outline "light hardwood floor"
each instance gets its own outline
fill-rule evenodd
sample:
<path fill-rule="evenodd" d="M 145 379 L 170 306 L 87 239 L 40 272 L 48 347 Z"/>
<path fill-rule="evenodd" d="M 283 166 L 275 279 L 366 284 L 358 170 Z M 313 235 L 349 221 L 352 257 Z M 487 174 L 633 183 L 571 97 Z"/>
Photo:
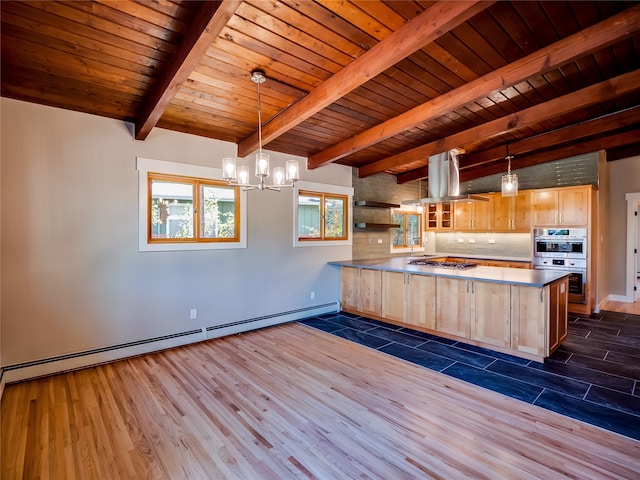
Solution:
<path fill-rule="evenodd" d="M 623 302 L 611 301 L 607 301 L 603 303 L 603 304 L 601 309 L 616 312 L 629 314 L 640 315 L 640 302 L 631 303 Z"/>
<path fill-rule="evenodd" d="M 294 323 L 206 342 L 6 387 L 1 406 L 2 480 L 23 479 L 238 479 L 247 480 L 303 478 L 329 479 L 360 478 L 393 480 L 418 478 L 479 479 L 640 478 L 640 442 L 632 440 L 431 371 L 322 332 Z"/>

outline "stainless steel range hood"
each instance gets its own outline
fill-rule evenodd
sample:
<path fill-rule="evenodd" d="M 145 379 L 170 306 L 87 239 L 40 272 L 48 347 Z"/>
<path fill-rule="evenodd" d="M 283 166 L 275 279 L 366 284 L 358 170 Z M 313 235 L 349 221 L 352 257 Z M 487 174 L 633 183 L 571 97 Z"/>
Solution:
<path fill-rule="evenodd" d="M 428 193 L 429 197 L 420 199 L 420 203 L 466 202 L 473 201 L 489 201 L 488 197 L 475 194 L 460 194 L 458 150 L 451 150 L 436 155 L 430 156 L 428 166 Z"/>

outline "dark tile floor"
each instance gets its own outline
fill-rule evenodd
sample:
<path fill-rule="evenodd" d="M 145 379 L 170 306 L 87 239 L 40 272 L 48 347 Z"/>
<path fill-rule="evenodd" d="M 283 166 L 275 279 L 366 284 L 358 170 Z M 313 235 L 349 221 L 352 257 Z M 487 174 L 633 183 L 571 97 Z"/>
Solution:
<path fill-rule="evenodd" d="M 302 323 L 439 372 L 635 439 L 640 441 L 640 316 L 608 312 L 603 312 L 589 317 L 569 315 L 569 337 L 558 350 L 543 363 L 535 362 L 389 324 L 347 313 L 328 314 L 305 319 Z"/>

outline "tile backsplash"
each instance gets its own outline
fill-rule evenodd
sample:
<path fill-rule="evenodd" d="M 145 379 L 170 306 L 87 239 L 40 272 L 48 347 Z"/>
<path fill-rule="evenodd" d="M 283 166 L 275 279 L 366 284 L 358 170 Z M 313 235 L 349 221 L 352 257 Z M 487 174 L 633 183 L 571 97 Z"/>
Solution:
<path fill-rule="evenodd" d="M 472 233 L 440 232 L 435 234 L 435 253 L 445 253 L 459 255 L 476 255 L 499 258 L 506 257 L 528 259 L 532 258 L 532 251 L 533 247 L 531 234 L 527 233 Z"/>
<path fill-rule="evenodd" d="M 532 241 L 530 233 L 485 233 L 425 232 L 424 252 L 418 254 L 438 254 L 445 253 L 457 255 L 477 255 L 500 258 L 528 259 L 532 258 Z M 358 178 L 356 169 L 354 169 L 352 179 L 354 190 L 354 201 L 365 200 L 400 204 L 406 200 L 421 198 L 426 194 L 426 188 L 415 183 L 398 185 L 392 175 L 378 174 L 364 178 Z M 352 259 L 377 258 L 393 256 L 390 245 L 392 229 L 354 229 L 353 234 Z M 367 222 L 374 223 L 391 223 L 391 213 L 389 209 L 353 207 L 353 223 Z M 395 255 L 408 255 L 408 252 Z"/>

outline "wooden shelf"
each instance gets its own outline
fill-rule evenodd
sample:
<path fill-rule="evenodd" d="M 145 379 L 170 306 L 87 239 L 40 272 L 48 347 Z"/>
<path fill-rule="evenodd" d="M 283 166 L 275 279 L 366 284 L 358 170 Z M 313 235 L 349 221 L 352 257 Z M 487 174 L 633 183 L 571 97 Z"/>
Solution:
<path fill-rule="evenodd" d="M 395 228 L 399 228 L 402 226 L 398 224 L 378 223 L 356 223 L 355 226 L 356 228 L 367 229 L 371 229 L 375 228 L 380 229 Z"/>
<path fill-rule="evenodd" d="M 388 203 L 384 202 L 380 202 L 364 200 L 354 202 L 354 206 L 358 207 L 379 208 L 398 208 L 401 206 L 398 204 Z"/>

